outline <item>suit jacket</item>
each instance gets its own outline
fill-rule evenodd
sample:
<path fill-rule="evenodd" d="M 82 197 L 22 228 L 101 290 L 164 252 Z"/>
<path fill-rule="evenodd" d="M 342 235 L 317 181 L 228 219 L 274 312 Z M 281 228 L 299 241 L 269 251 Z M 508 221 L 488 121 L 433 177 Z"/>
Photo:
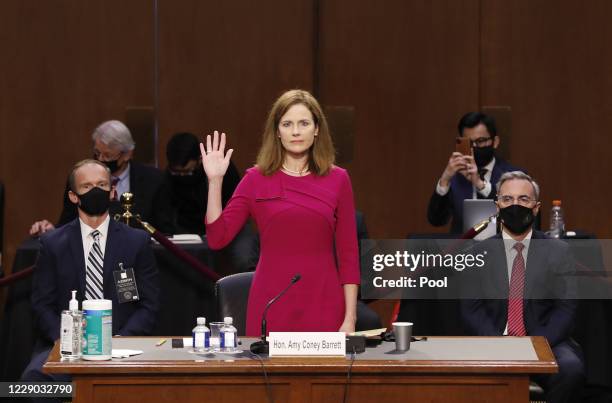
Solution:
<path fill-rule="evenodd" d="M 473 194 L 473 190 L 472 183 L 462 175 L 458 173 L 451 179 L 449 191 L 446 195 L 441 196 L 434 190 L 429 202 L 427 214 L 429 223 L 434 226 L 444 226 L 452 218 L 450 233 L 457 234 L 463 233 L 463 200 L 472 198 Z M 497 157 L 491 175 L 491 193 L 485 198 L 492 199 L 496 198 L 496 191 L 495 187 L 501 176 L 506 172 L 519 170 L 525 172 L 524 170 L 513 166 L 502 159 Z"/>
<path fill-rule="evenodd" d="M 134 205 L 132 212 L 140 215 L 143 220 L 148 222 L 161 232 L 171 234 L 175 232 L 170 216 L 172 209 L 170 202 L 170 195 L 163 179 L 163 174 L 159 169 L 130 161 L 130 191 L 134 196 Z M 67 180 L 64 196 L 63 209 L 59 220 L 57 226 L 62 226 L 72 221 L 78 217 L 78 213 L 76 205 L 71 202 L 68 197 L 69 185 Z M 110 211 L 111 218 L 117 213 L 124 213 L 119 201 L 111 202 Z"/>
<path fill-rule="evenodd" d="M 526 262 L 523 315 L 527 336 L 545 336 L 552 347 L 569 339 L 576 309 L 575 286 L 572 275 L 575 271 L 575 266 L 567 244 L 562 241 L 548 238 L 543 232 L 533 231 Z M 469 297 L 474 297 L 474 291 L 482 298 L 478 299 L 462 299 L 461 304 L 461 315 L 468 334 L 484 336 L 501 336 L 507 324 L 509 284 L 506 254 L 502 237 L 498 235 L 482 242 L 476 246 L 476 254 L 486 250 L 485 266 L 477 270 L 477 274 L 466 278 L 471 288 Z"/>
<path fill-rule="evenodd" d="M 113 335 L 146 335 L 152 331 L 159 306 L 159 291 L 158 276 L 149 236 L 146 232 L 128 227 L 111 219 L 109 225 L 104 257 L 103 272 L 104 298 L 112 300 L 113 316 Z M 44 344 L 53 343 L 60 335 L 60 311 L 68 309 L 68 303 L 71 298 L 71 290 L 77 290 L 77 298 L 80 302 L 84 299 L 86 279 L 83 245 L 79 220 L 76 219 L 60 228 L 44 234 L 41 238 L 41 250 L 35 267 L 32 285 L 31 301 L 40 340 Z M 134 268 L 140 301 L 118 304 L 113 274 L 121 261 L 125 268 Z"/>

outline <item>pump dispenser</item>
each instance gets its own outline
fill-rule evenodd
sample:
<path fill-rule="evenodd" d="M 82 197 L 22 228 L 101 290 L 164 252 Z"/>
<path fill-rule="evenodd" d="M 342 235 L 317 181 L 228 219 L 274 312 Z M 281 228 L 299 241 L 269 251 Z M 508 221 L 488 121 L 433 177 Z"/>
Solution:
<path fill-rule="evenodd" d="M 75 360 L 81 358 L 82 348 L 82 312 L 78 310 L 79 304 L 76 296 L 77 290 L 71 290 L 72 298 L 69 302 L 67 310 L 62 311 L 61 318 L 60 343 L 60 353 L 63 360 Z"/>

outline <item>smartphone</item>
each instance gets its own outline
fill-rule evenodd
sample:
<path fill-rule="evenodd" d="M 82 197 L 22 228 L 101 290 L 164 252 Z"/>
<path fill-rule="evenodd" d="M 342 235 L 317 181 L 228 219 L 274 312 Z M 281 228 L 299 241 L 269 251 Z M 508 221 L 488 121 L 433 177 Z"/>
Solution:
<path fill-rule="evenodd" d="M 472 150 L 470 139 L 466 137 L 457 137 L 456 140 L 456 152 L 458 152 L 462 154 L 463 155 L 473 155 Z"/>

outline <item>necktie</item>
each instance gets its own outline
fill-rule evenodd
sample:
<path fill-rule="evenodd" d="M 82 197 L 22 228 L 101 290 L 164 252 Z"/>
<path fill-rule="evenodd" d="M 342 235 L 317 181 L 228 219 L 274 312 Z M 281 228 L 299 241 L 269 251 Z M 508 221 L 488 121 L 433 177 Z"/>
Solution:
<path fill-rule="evenodd" d="M 485 176 L 488 171 L 489 170 L 485 168 L 482 168 L 478 169 L 478 172 L 480 179 L 484 181 L 485 180 Z"/>
<path fill-rule="evenodd" d="M 112 176 L 111 181 L 111 186 L 116 188 L 117 185 L 120 179 L 117 177 Z M 118 199 L 118 191 L 116 190 L 115 194 L 113 197 L 113 201 L 119 200 Z"/>
<path fill-rule="evenodd" d="M 512 336 L 525 336 L 526 334 L 523 317 L 523 295 L 525 279 L 525 264 L 522 252 L 524 248 L 524 244 L 518 242 L 512 247 L 518 252 L 513 262 L 511 274 L 508 308 L 508 334 Z"/>
<path fill-rule="evenodd" d="M 103 299 L 104 294 L 103 291 L 103 255 L 101 250 L 99 241 L 100 233 L 98 230 L 95 230 L 90 233 L 94 240 L 93 244 L 89 252 L 86 267 L 86 291 L 85 293 L 86 299 Z"/>

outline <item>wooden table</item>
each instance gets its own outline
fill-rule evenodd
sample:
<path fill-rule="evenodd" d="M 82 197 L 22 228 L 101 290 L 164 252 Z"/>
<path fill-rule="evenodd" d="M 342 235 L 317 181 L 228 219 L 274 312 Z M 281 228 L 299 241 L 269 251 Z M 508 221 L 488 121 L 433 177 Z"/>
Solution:
<path fill-rule="evenodd" d="M 74 362 L 60 362 L 57 343 L 44 368 L 50 373 L 72 373 L 75 386 L 74 402 L 182 402 L 213 402 L 217 403 L 240 402 L 268 402 L 261 361 L 255 359 L 231 360 L 148 360 L 146 351 L 137 361 L 132 359 L 97 362 L 78 361 Z M 558 368 L 551 350 L 543 337 L 525 338 L 532 343 L 537 360 L 421 360 L 389 359 L 384 360 L 356 359 L 353 364 L 347 402 L 452 402 L 488 403 L 493 402 L 528 402 L 529 374 L 556 372 Z M 342 402 L 350 363 L 347 358 L 273 358 L 264 362 L 274 402 Z M 440 343 L 444 340 L 478 343 L 480 338 L 429 338 Z M 153 344 L 159 338 L 138 338 Z M 413 342 L 411 352 L 417 353 L 418 344 Z"/>

